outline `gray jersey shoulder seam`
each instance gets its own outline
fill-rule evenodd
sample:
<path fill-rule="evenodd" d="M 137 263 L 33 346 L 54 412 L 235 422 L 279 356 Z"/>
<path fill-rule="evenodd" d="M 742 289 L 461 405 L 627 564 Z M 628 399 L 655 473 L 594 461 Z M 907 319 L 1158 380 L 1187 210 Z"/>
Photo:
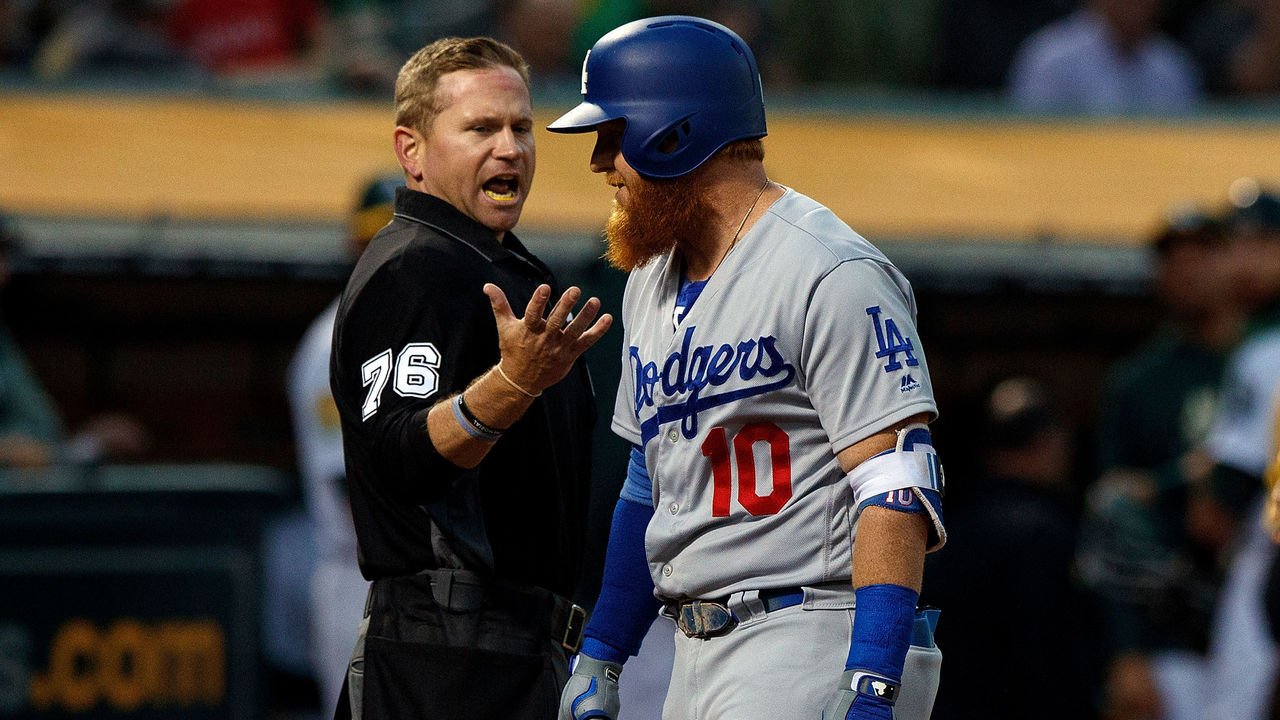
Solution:
<path fill-rule="evenodd" d="M 799 236 L 806 237 L 814 244 L 825 250 L 831 259 L 830 265 L 820 272 L 808 287 L 804 303 L 804 319 L 800 334 L 801 354 L 804 355 L 804 338 L 806 337 L 813 303 L 812 299 L 821 284 L 840 267 L 847 263 L 857 261 L 868 261 L 878 266 L 894 286 L 899 285 L 885 266 L 897 269 L 887 258 L 877 256 L 869 252 L 860 251 L 843 256 L 808 227 L 800 224 L 804 219 L 820 213 L 827 213 L 840 222 L 853 239 L 859 239 L 879 253 L 877 248 L 851 228 L 829 209 L 804 195 L 798 195 L 814 205 L 797 218 L 793 219 L 771 207 L 768 212 L 780 222 L 793 230 Z M 797 369 L 798 379 L 803 387 L 807 388 L 807 376 L 806 367 L 801 363 Z"/>

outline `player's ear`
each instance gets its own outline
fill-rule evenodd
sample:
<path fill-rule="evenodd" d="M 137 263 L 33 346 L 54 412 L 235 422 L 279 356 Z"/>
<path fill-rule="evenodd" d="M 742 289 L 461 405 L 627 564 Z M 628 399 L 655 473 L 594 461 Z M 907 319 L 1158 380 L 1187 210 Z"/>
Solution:
<path fill-rule="evenodd" d="M 421 134 L 414 129 L 406 126 L 396 126 L 393 135 L 396 155 L 400 164 L 408 176 L 415 180 L 421 180 L 423 175 L 422 168 L 423 159 L 421 154 L 424 144 Z"/>

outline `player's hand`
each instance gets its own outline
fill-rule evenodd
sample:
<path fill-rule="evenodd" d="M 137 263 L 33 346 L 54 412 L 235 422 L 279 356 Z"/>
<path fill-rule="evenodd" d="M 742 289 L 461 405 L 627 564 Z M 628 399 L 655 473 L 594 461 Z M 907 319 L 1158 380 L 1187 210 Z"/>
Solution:
<path fill-rule="evenodd" d="M 618 689 L 618 681 L 622 668 L 620 664 L 600 660 L 580 653 L 576 658 L 573 672 L 561 696 L 558 720 L 587 720 L 591 719 L 616 720 L 620 704 Z"/>
<path fill-rule="evenodd" d="M 49 466 L 54 462 L 55 456 L 54 448 L 43 442 L 22 434 L 16 434 L 0 437 L 0 466 L 8 466 L 18 468 L 44 468 Z"/>
<path fill-rule="evenodd" d="M 1201 489 L 1190 492 L 1185 513 L 1185 521 L 1188 534 L 1194 541 L 1216 550 L 1226 548 L 1233 541 L 1236 531 L 1236 523 L 1227 510 L 1205 490 Z"/>
<path fill-rule="evenodd" d="M 1136 653 L 1124 653 L 1117 657 L 1108 669 L 1105 685 L 1105 697 L 1103 717 L 1109 720 L 1140 720 L 1146 718 L 1161 718 L 1164 714 L 1159 689 L 1153 677 L 1149 660 L 1143 655 Z"/>
<path fill-rule="evenodd" d="M 492 283 L 486 283 L 483 289 L 490 301 L 497 326 L 502 368 L 508 377 L 521 388 L 535 395 L 562 379 L 569 371 L 577 358 L 604 335 L 611 325 L 612 317 L 607 313 L 597 318 L 601 302 L 595 297 L 589 298 L 575 317 L 568 319 L 582 293 L 578 287 L 569 287 L 547 314 L 546 309 L 551 293 L 549 285 L 540 285 L 533 294 L 522 317 L 515 316 L 503 291 Z"/>
<path fill-rule="evenodd" d="M 839 688 L 823 711 L 822 720 L 893 720 L 893 705 L 888 702 L 866 694 L 859 693 L 852 688 L 856 670 L 846 670 L 841 677 Z"/>

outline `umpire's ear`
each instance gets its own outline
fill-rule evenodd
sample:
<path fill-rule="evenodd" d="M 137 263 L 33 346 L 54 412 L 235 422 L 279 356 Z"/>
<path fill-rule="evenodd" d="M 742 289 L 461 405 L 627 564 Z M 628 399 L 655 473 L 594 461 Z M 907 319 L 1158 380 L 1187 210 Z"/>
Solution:
<path fill-rule="evenodd" d="M 424 139 L 418 131 L 406 126 L 396 126 L 393 136 L 396 154 L 399 162 L 410 180 L 420 182 L 423 178 L 424 159 L 421 154 L 425 147 Z"/>

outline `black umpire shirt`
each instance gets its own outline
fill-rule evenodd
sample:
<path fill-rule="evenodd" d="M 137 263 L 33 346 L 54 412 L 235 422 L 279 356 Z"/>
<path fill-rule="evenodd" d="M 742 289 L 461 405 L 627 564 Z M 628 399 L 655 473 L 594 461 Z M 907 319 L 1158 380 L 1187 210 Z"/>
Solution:
<path fill-rule="evenodd" d="M 341 418 L 349 493 L 359 547 L 359 566 L 367 580 L 410 574 L 429 568 L 460 567 L 543 588 L 571 598 L 581 565 L 590 473 L 590 445 L 596 412 L 588 372 L 581 357 L 564 379 L 544 392 L 474 470 L 464 470 L 440 456 L 429 438 L 426 419 L 431 406 L 461 389 L 500 360 L 496 324 L 482 285 L 490 281 L 502 289 L 518 317 L 540 283 L 550 284 L 552 304 L 562 293 L 549 270 L 508 231 L 500 244 L 489 230 L 439 198 L 402 187 L 397 191 L 394 220 L 375 236 L 357 264 L 339 303 L 331 359 L 331 386 Z"/>

